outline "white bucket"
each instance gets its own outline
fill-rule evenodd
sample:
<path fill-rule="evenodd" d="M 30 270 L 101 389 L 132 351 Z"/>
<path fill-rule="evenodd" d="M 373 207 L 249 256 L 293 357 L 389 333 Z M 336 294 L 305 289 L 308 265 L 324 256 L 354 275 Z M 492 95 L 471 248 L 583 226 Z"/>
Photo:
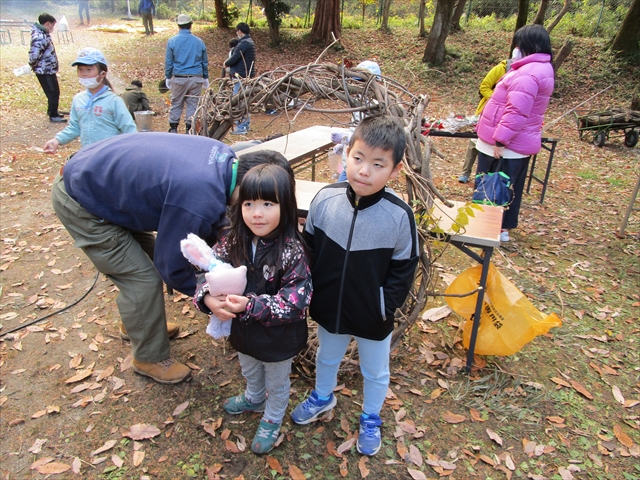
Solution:
<path fill-rule="evenodd" d="M 135 119 L 137 127 L 138 132 L 148 132 L 152 131 L 152 117 L 155 112 L 147 110 L 148 111 L 138 111 L 134 112 Z"/>

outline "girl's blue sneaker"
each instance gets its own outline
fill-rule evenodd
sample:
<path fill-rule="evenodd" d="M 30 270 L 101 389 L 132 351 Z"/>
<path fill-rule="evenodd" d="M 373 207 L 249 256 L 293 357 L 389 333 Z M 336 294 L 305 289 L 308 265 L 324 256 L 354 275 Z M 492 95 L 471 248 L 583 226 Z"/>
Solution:
<path fill-rule="evenodd" d="M 297 406 L 291 414 L 292 420 L 297 424 L 304 425 L 315 421 L 321 414 L 334 408 L 338 402 L 333 392 L 330 396 L 328 400 L 320 400 L 317 393 L 314 389 L 308 398 Z"/>
<path fill-rule="evenodd" d="M 281 424 L 268 421 L 263 419 L 260 423 L 257 431 L 252 442 L 251 449 L 255 454 L 266 454 L 272 450 L 279 436 L 280 428 Z"/>
<path fill-rule="evenodd" d="M 363 413 L 360 417 L 360 425 L 359 434 L 357 442 L 357 448 L 358 452 L 364 455 L 371 456 L 377 454 L 381 447 L 381 438 L 380 427 L 382 424 L 382 419 L 377 415 L 373 414 L 367 415 Z"/>

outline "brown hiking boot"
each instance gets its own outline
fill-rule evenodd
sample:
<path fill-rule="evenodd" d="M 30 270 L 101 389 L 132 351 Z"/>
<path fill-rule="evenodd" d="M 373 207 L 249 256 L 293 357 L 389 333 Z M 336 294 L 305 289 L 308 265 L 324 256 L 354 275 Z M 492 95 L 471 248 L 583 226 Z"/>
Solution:
<path fill-rule="evenodd" d="M 187 366 L 181 363 L 177 362 L 171 358 L 168 358 L 160 362 L 155 363 L 145 362 L 140 362 L 134 359 L 132 362 L 132 367 L 135 372 L 141 375 L 149 377 L 160 383 L 169 384 L 179 383 L 189 377 L 191 373 L 191 369 Z"/>
<path fill-rule="evenodd" d="M 169 339 L 173 339 L 178 335 L 180 328 L 178 324 L 171 322 L 167 322 L 167 330 Z M 130 341 L 130 338 L 127 333 L 124 325 L 120 322 L 119 332 L 122 339 L 126 341 Z"/>

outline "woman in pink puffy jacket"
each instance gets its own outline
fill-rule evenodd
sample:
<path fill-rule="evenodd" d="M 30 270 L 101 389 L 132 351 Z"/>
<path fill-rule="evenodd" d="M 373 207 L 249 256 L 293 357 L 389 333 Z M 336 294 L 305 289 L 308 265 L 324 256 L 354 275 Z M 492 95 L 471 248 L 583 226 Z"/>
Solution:
<path fill-rule="evenodd" d="M 513 201 L 504 213 L 502 226 L 501 241 L 509 241 L 509 230 L 517 227 L 520 207 L 530 156 L 538 153 L 541 149 L 542 123 L 554 86 L 551 43 L 548 32 L 541 25 L 528 25 L 519 29 L 515 34 L 514 60 L 508 73 L 502 77 L 482 113 L 477 126 L 478 174 L 495 171 L 500 158 L 502 158 L 500 169 L 510 177 L 514 190 Z"/>

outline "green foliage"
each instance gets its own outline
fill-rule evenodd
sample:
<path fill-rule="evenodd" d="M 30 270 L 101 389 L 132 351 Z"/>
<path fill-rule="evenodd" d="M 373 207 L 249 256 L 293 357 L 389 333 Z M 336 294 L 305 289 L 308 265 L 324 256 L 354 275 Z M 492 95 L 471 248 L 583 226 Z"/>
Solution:
<path fill-rule="evenodd" d="M 600 16 L 601 4 L 589 4 L 585 0 L 578 10 L 572 11 L 565 15 L 553 32 L 554 35 L 561 34 L 570 34 L 585 37 L 589 37 L 593 36 Z M 601 38 L 610 39 L 614 37 L 618 30 L 627 12 L 627 8 L 621 5 L 614 9 L 605 8 L 602 13 L 596 36 Z"/>
<path fill-rule="evenodd" d="M 273 24 L 277 27 L 281 26 L 282 21 L 282 17 L 290 12 L 290 8 L 288 4 L 280 0 L 276 0 L 267 2 L 265 9 L 265 14 L 268 18 L 272 19 Z"/>
<path fill-rule="evenodd" d="M 226 21 L 228 25 L 233 26 L 239 18 L 241 14 L 240 9 L 232 2 L 226 3 L 226 1 L 223 5 L 223 9 L 222 14 Z"/>
<path fill-rule="evenodd" d="M 163 4 L 159 4 L 156 8 L 156 14 L 158 19 L 173 19 L 177 17 L 177 13 L 168 6 L 169 5 Z"/>

